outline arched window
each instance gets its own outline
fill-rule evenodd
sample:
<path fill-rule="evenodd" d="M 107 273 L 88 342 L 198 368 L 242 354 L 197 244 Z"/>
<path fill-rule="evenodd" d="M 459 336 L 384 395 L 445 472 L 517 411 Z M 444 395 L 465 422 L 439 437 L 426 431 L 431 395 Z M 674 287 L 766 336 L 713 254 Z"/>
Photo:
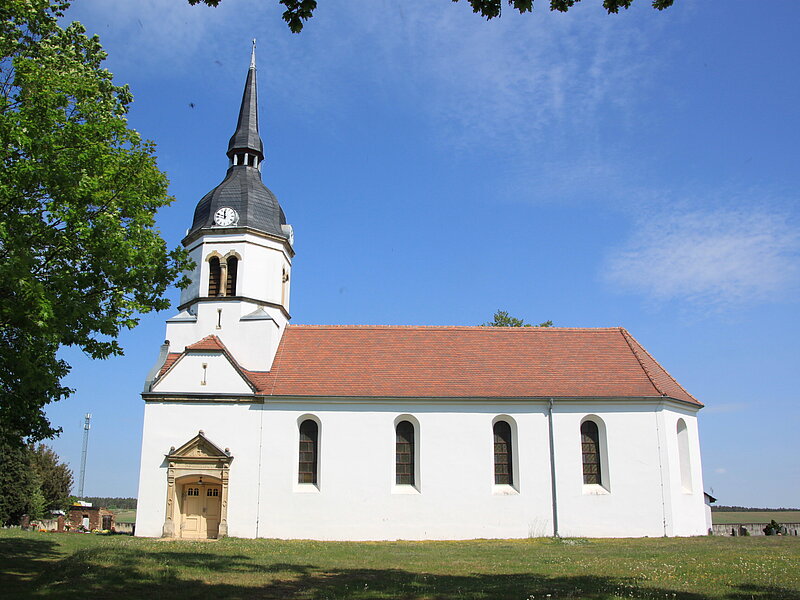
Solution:
<path fill-rule="evenodd" d="M 220 260 L 216 257 L 212 257 L 209 261 L 209 276 L 208 297 L 215 297 L 220 295 L 220 285 L 221 273 Z"/>
<path fill-rule="evenodd" d="M 301 424 L 299 430 L 300 435 L 299 452 L 298 483 L 304 483 L 317 484 L 318 462 L 318 435 L 319 431 L 317 423 L 312 419 L 306 419 Z"/>
<path fill-rule="evenodd" d="M 495 484 L 500 484 L 513 485 L 514 481 L 512 446 L 512 435 L 511 428 L 508 422 L 503 420 L 498 420 L 493 424 L 494 446 L 494 480 Z"/>
<path fill-rule="evenodd" d="M 297 483 L 317 483 L 317 452 L 319 437 L 319 428 L 316 421 L 312 419 L 307 419 L 300 424 L 300 457 L 297 470 Z"/>
<path fill-rule="evenodd" d="M 226 261 L 227 265 L 226 290 L 226 296 L 236 296 L 236 291 L 238 267 L 238 258 L 234 256 L 229 256 Z"/>
<path fill-rule="evenodd" d="M 681 486 L 684 493 L 692 493 L 691 467 L 689 451 L 689 445 L 688 430 L 684 419 L 679 419 L 677 423 L 677 432 L 678 450 L 680 470 Z"/>
<path fill-rule="evenodd" d="M 403 420 L 396 424 L 396 484 L 401 485 L 415 485 L 415 435 L 414 426 L 411 422 Z"/>
<path fill-rule="evenodd" d="M 281 301 L 281 305 L 285 307 L 287 303 L 288 289 L 289 274 L 285 266 L 284 266 L 282 270 L 282 280 Z"/>
<path fill-rule="evenodd" d="M 600 485 L 602 481 L 600 445 L 600 438 L 597 424 L 591 420 L 586 420 L 580 426 L 582 450 L 583 478 L 584 484 L 596 484 Z"/>

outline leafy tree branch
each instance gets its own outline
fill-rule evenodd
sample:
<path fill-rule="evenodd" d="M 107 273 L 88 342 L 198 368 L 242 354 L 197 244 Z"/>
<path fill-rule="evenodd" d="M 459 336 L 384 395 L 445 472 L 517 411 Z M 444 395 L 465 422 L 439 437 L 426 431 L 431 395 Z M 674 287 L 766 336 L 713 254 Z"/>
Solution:
<path fill-rule="evenodd" d="M 183 248 L 168 249 L 154 223 L 157 210 L 173 201 L 167 192 L 168 179 L 156 166 L 155 145 L 127 126 L 126 115 L 133 98 L 127 86 L 114 83 L 112 74 L 102 66 L 106 55 L 97 36 L 87 37 L 80 22 L 61 27 L 58 22 L 70 2 L 60 0 L 28 0 L 0 4 L 0 152 L 0 421 L 0 435 L 38 440 L 58 433 L 45 416 L 43 407 L 72 393 L 60 383 L 70 366 L 56 355 L 61 346 L 75 346 L 95 359 L 123 353 L 116 338 L 122 330 L 136 325 L 141 314 L 170 306 L 164 295 L 171 284 L 187 282 L 181 275 L 191 264 Z"/>
<path fill-rule="evenodd" d="M 285 9 L 281 16 L 293 33 L 299 33 L 303 29 L 305 22 L 311 18 L 317 7 L 317 0 L 277 0 Z M 534 0 L 489 0 L 466 0 L 474 12 L 488 19 L 500 17 L 505 4 L 520 13 L 532 12 L 534 7 Z M 609 15 L 617 13 L 622 9 L 628 9 L 632 4 L 634 0 L 603 0 L 602 5 Z M 549 7 L 551 11 L 566 12 L 581 0 L 549 0 Z M 675 0 L 651 0 L 651 4 L 655 9 L 662 10 L 671 6 Z M 222 0 L 188 0 L 190 5 L 203 4 L 214 7 L 218 6 Z M 453 3 L 460 0 L 452 0 Z"/>

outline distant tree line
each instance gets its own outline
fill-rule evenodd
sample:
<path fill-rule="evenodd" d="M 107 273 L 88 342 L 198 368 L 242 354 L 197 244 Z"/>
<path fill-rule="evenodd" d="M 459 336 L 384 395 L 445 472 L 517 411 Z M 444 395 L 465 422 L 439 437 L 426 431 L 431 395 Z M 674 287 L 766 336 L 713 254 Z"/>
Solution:
<path fill-rule="evenodd" d="M 111 509 L 137 509 L 137 498 L 105 497 L 84 497 L 83 501 L 91 502 L 93 506 L 103 507 Z"/>
<path fill-rule="evenodd" d="M 799 508 L 758 508 L 752 507 L 730 506 L 721 505 L 711 507 L 712 512 L 764 512 L 787 511 L 795 511 L 800 510 Z"/>

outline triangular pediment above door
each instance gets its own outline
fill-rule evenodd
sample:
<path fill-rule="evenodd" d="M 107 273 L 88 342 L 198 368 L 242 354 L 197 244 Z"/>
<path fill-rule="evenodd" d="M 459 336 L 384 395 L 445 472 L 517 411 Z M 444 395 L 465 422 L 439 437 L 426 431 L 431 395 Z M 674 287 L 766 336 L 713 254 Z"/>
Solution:
<path fill-rule="evenodd" d="M 202 430 L 198 434 L 178 448 L 171 448 L 167 458 L 172 460 L 179 459 L 206 459 L 210 458 L 230 460 L 232 457 L 228 449 L 223 450 L 205 437 Z"/>

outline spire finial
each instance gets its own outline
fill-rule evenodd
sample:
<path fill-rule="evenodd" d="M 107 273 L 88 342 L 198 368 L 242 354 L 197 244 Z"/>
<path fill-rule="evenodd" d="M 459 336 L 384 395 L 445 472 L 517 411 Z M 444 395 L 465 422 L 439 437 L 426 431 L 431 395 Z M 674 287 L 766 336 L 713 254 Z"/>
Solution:
<path fill-rule="evenodd" d="M 236 130 L 230 140 L 227 154 L 232 161 L 235 153 L 245 153 L 249 151 L 257 155 L 259 163 L 263 158 L 263 144 L 260 138 L 258 128 L 258 114 L 255 57 L 255 38 L 253 44 L 250 66 L 247 75 Z"/>

